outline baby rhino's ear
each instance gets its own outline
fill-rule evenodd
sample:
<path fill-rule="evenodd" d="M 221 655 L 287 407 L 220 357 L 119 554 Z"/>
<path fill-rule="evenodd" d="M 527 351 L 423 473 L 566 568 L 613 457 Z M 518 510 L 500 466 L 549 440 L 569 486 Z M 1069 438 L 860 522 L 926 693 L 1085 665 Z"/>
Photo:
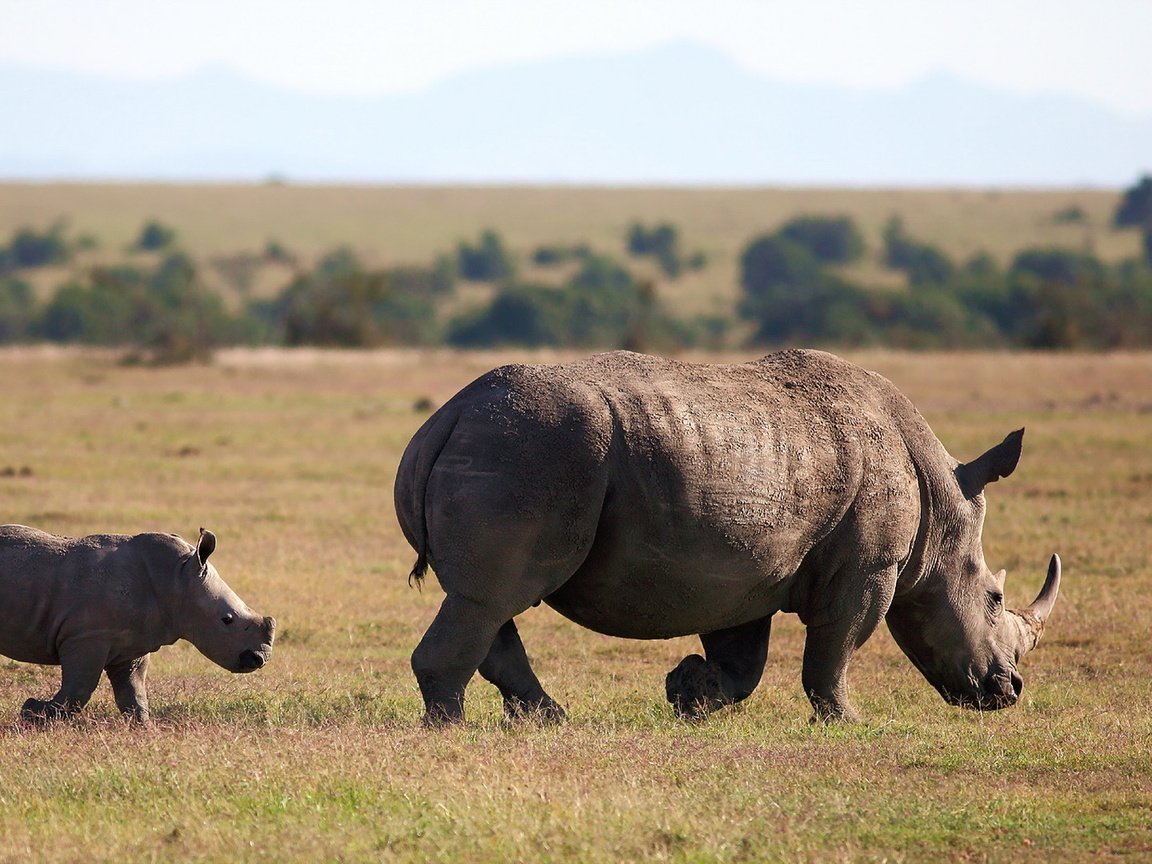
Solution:
<path fill-rule="evenodd" d="M 200 528 L 200 535 L 196 551 L 201 568 L 205 567 L 208 559 L 216 547 L 216 536 L 210 531 Z"/>

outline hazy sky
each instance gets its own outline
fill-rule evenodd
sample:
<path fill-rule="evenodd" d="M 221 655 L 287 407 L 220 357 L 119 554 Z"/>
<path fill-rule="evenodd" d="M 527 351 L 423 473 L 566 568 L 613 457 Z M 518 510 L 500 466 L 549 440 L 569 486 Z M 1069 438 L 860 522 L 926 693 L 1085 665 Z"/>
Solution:
<path fill-rule="evenodd" d="M 1132 113 L 1152 114 L 1152 0 L 785 0 L 563 0 L 323 0 L 319 3 L 281 0 L 0 0 L 0 62 L 97 72 L 135 78 L 169 77 L 209 65 L 226 65 L 260 80 L 310 92 L 370 94 L 420 89 L 456 71 L 554 56 L 626 51 L 672 41 L 695 41 L 722 49 L 747 68 L 778 80 L 876 87 L 896 86 L 938 69 L 1023 93 L 1048 92 L 1083 96 Z"/>

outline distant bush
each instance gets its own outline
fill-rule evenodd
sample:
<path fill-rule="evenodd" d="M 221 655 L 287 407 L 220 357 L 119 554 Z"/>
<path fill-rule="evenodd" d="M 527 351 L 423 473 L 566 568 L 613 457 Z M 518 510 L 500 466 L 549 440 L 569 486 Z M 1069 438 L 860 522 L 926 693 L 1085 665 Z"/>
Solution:
<path fill-rule="evenodd" d="M 254 304 L 253 312 L 265 321 L 274 339 L 288 345 L 317 345 L 347 347 L 424 344 L 433 340 L 436 334 L 434 295 L 449 290 L 435 271 L 406 268 L 373 271 L 362 269 L 353 253 L 345 248 L 325 255 L 311 273 L 297 277 L 278 298 L 270 303 Z"/>
<path fill-rule="evenodd" d="M 1152 175 L 1144 175 L 1136 184 L 1125 191 L 1121 201 L 1114 214 L 1114 226 L 1119 227 L 1144 226 L 1152 224 Z"/>
<path fill-rule="evenodd" d="M 926 284 L 905 294 L 890 294 L 874 297 L 869 304 L 879 339 L 889 346 L 910 349 L 930 349 L 975 347 L 990 348 L 1003 344 L 1004 340 L 989 319 L 963 301 L 957 292 L 948 286 Z"/>
<path fill-rule="evenodd" d="M 22 341 L 29 336 L 35 310 L 34 296 L 31 288 L 27 283 L 15 278 L 0 276 L 0 344 L 5 344 Z"/>
<path fill-rule="evenodd" d="M 486 308 L 458 317 L 450 324 L 447 334 L 447 342 L 459 348 L 487 347 L 498 345 L 514 345 L 532 348 L 563 345 L 565 341 L 569 303 L 562 290 L 554 287 L 534 285 L 513 285 L 501 291 Z"/>
<path fill-rule="evenodd" d="M 742 252 L 740 260 L 740 273 L 741 285 L 748 300 L 755 302 L 757 298 L 769 295 L 780 286 L 800 287 L 814 283 L 822 277 L 823 272 L 817 259 L 804 247 L 777 234 L 763 235 L 749 243 Z"/>
<path fill-rule="evenodd" d="M 458 243 L 456 259 L 459 274 L 464 279 L 474 281 L 496 282 L 511 279 L 515 274 L 514 260 L 496 231 L 485 230 L 480 236 L 478 245 L 471 245 L 465 242 Z"/>
<path fill-rule="evenodd" d="M 948 281 L 954 275 L 956 268 L 952 261 L 945 253 L 933 246 L 914 240 L 905 232 L 902 220 L 898 217 L 891 217 L 883 232 L 885 262 L 888 266 L 905 272 L 911 285 L 942 284 Z"/>
<path fill-rule="evenodd" d="M 862 344 L 874 340 L 875 329 L 868 315 L 866 291 L 827 272 L 807 248 L 776 233 L 759 237 L 746 246 L 741 258 L 741 282 L 744 292 L 739 308 L 739 314 L 755 323 L 754 341 L 768 344 L 795 343 L 817 341 Z"/>
<path fill-rule="evenodd" d="M 237 322 L 228 315 L 219 296 L 205 288 L 197 277 L 196 267 L 190 258 L 180 253 L 167 257 L 152 271 L 129 267 L 96 268 L 89 273 L 84 281 L 74 281 L 60 288 L 45 309 L 39 323 L 39 334 L 52 341 L 133 347 L 148 352 L 149 359 L 163 363 L 183 362 L 207 357 L 216 346 L 236 341 L 241 330 Z"/>
<path fill-rule="evenodd" d="M 439 256 L 430 267 L 406 266 L 395 267 L 386 271 L 393 288 L 401 293 L 429 298 L 437 298 L 449 295 L 454 291 L 457 272 L 453 260 L 447 256 Z"/>
<path fill-rule="evenodd" d="M 297 258 L 288 248 L 278 241 L 274 239 L 269 239 L 265 245 L 262 256 L 266 262 L 293 265 L 297 264 Z"/>
<path fill-rule="evenodd" d="M 1088 222 L 1088 217 L 1083 208 L 1078 205 L 1071 205 L 1055 212 L 1052 217 L 1053 224 L 1082 224 Z"/>
<path fill-rule="evenodd" d="M 1023 250 L 1017 254 L 1011 266 L 1011 272 L 1015 274 L 1028 274 L 1044 282 L 1055 282 L 1067 285 L 1084 284 L 1102 280 L 1106 273 L 1106 267 L 1100 260 L 1089 254 L 1056 247 Z"/>
<path fill-rule="evenodd" d="M 639 222 L 634 222 L 629 228 L 627 239 L 627 249 L 630 255 L 637 256 L 657 255 L 665 252 L 674 251 L 679 243 L 679 233 L 677 228 L 670 223 L 662 223 L 650 228 Z"/>
<path fill-rule="evenodd" d="M 140 251 L 157 251 L 169 248 L 174 245 L 176 238 L 176 232 L 172 229 L 156 220 L 149 220 L 142 228 L 134 244 L 134 248 Z"/>
<path fill-rule="evenodd" d="M 556 266 L 574 260 L 578 260 L 586 258 L 592 254 L 590 248 L 585 244 L 568 245 L 560 244 L 539 245 L 532 253 L 532 261 L 536 266 L 545 267 Z"/>
<path fill-rule="evenodd" d="M 863 237 L 852 219 L 847 216 L 803 216 L 791 220 L 777 230 L 776 235 L 797 244 L 805 249 L 817 260 L 826 264 L 840 264 L 849 263 L 860 258 L 865 248 Z"/>
<path fill-rule="evenodd" d="M 640 350 L 651 345 L 681 345 L 698 343 L 716 331 L 713 321 L 680 322 L 660 310 L 654 286 L 649 282 L 637 282 L 629 272 L 610 257 L 590 254 L 582 262 L 580 269 L 562 286 L 510 285 L 500 292 L 486 307 L 456 318 L 449 326 L 447 337 L 450 344 L 460 347 L 473 347 L 512 344 L 528 347 L 556 346 L 579 347 L 624 347 Z"/>
<path fill-rule="evenodd" d="M 686 255 L 682 250 L 679 228 L 672 224 L 665 222 L 657 224 L 650 228 L 639 222 L 635 222 L 630 226 L 626 240 L 627 251 L 633 257 L 652 257 L 666 276 L 673 279 L 679 277 L 686 269 L 695 270 L 703 268 L 708 260 L 702 251 Z"/>
<path fill-rule="evenodd" d="M 12 237 L 5 256 L 7 269 L 33 268 L 49 266 L 67 262 L 70 257 L 70 249 L 63 235 L 63 225 L 59 223 L 42 232 L 28 227 L 18 229 Z"/>

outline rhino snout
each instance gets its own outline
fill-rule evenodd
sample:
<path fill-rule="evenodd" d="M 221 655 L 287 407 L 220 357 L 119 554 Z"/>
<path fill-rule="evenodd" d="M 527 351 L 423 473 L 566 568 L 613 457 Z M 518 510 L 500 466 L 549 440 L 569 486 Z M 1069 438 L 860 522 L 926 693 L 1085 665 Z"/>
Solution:
<path fill-rule="evenodd" d="M 276 622 L 273 617 L 265 617 L 262 621 L 262 638 L 261 643 L 256 649 L 246 648 L 241 652 L 235 667 L 236 672 L 251 672 L 262 668 L 269 661 L 275 634 Z"/>
<path fill-rule="evenodd" d="M 266 662 L 266 658 L 262 653 L 249 649 L 242 652 L 239 659 L 238 667 L 238 671 L 243 672 L 249 672 L 257 670 L 263 667 Z"/>
<path fill-rule="evenodd" d="M 1021 677 L 1014 669 L 1006 676 L 997 676 L 986 683 L 981 701 L 977 707 L 983 710 L 995 710 L 1010 707 L 1016 704 L 1023 688 L 1023 681 Z"/>
<path fill-rule="evenodd" d="M 1023 680 L 1014 668 L 1011 672 L 991 674 L 982 682 L 971 681 L 973 686 L 969 692 L 957 692 L 944 687 L 939 688 L 941 694 L 948 703 L 960 707 L 983 711 L 998 710 L 1015 706 L 1023 689 Z"/>

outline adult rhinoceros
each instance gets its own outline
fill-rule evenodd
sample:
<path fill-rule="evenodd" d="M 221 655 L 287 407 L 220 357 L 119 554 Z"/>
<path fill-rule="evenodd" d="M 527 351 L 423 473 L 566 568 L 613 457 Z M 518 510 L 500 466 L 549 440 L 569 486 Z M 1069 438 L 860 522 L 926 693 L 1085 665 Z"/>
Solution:
<path fill-rule="evenodd" d="M 1004 572 L 990 573 L 981 548 L 985 485 L 1013 472 L 1021 451 L 1023 429 L 965 465 L 950 456 L 913 405 L 887 379 L 824 352 L 788 350 L 740 365 L 707 365 L 616 351 L 565 365 L 507 365 L 481 376 L 435 412 L 412 438 L 399 465 L 394 497 L 401 529 L 419 556 L 411 574 L 419 581 L 430 564 L 447 596 L 411 658 L 430 724 L 462 720 L 464 687 L 476 671 L 500 689 L 506 714 L 561 720 L 565 712 L 542 688 L 531 668 L 512 618 L 541 600 L 582 626 L 613 636 L 648 639 L 700 634 L 705 656 L 689 655 L 666 678 L 667 697 L 680 715 L 695 718 L 747 697 L 758 685 L 766 659 L 772 615 L 795 612 L 807 627 L 802 683 L 819 719 L 854 719 L 845 673 L 850 657 L 884 617 L 899 646 L 948 703 L 984 709 L 1013 706 L 1021 690 L 1018 660 L 1035 645 L 1057 596 L 1061 562 L 1053 555 L 1045 585 L 1032 605 L 1017 613 L 1003 608 Z"/>

